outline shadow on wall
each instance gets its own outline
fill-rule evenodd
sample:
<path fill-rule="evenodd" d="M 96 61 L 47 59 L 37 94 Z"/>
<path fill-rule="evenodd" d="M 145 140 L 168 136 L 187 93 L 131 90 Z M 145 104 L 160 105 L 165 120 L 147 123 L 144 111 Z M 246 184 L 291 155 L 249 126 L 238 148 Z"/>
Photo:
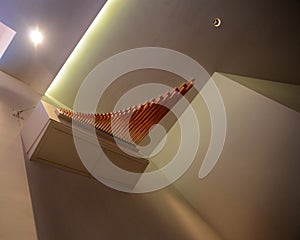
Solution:
<path fill-rule="evenodd" d="M 221 240 L 217 235 L 184 200 L 172 186 L 159 191 L 145 194 L 132 194 L 116 191 L 91 178 L 85 177 L 68 172 L 36 162 L 31 162 L 24 153 L 35 217 L 39 239 L 48 240 L 56 239 L 61 240 L 104 239 L 143 239 L 147 240 L 158 239 L 170 240 L 179 239 L 194 240 L 194 239 Z M 190 225 L 192 218 L 195 224 Z M 200 236 L 195 238 L 195 233 Z"/>

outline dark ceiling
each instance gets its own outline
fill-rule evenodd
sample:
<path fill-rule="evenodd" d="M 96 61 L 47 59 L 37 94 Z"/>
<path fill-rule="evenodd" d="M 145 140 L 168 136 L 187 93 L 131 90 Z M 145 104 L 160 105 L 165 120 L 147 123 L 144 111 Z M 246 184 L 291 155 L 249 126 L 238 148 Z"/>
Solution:
<path fill-rule="evenodd" d="M 11 44 L 0 61 L 0 69 L 29 85 L 38 86 L 34 88 L 41 93 L 45 91 L 56 75 L 82 36 L 104 4 L 107 0 L 90 0 L 86 1 L 78 0 L 1 0 L 0 7 L 0 21 L 16 31 L 17 33 Z M 30 42 L 28 37 L 29 29 L 36 26 L 38 24 L 45 37 L 45 42 L 36 48 Z"/>
<path fill-rule="evenodd" d="M 288 1 L 244 1 L 230 0 L 226 1 L 214 0 L 207 1 L 201 0 L 138 0 L 130 0 L 124 5 L 117 3 L 123 7 L 112 14 L 113 23 L 108 27 L 104 36 L 108 39 L 107 44 L 102 46 L 103 52 L 102 56 L 107 57 L 120 51 L 136 47 L 147 46 L 156 46 L 172 48 L 192 56 L 204 66 L 210 74 L 216 71 L 289 83 L 300 84 L 300 67 L 299 63 L 300 49 L 300 5 L 298 0 Z M 17 34 L 0 62 L 0 69 L 31 86 L 40 93 L 44 93 L 92 21 L 106 1 L 102 0 L 2 0 L 0 10 L 0 21 L 17 31 Z M 28 40 L 28 28 L 37 24 L 45 31 L 46 39 L 44 44 L 35 49 Z M 220 28 L 216 29 L 212 26 L 212 19 L 217 16 L 224 20 Z"/>

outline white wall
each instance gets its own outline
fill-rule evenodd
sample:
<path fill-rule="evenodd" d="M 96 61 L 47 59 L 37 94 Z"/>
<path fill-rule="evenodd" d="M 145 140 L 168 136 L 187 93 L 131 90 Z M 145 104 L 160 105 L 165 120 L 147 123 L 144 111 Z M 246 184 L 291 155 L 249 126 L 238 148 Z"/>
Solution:
<path fill-rule="evenodd" d="M 190 239 L 195 239 L 208 230 L 204 228 L 202 219 L 225 239 L 235 240 L 260 239 L 298 239 L 300 222 L 300 186 L 299 167 L 300 152 L 299 148 L 300 140 L 300 114 L 235 82 L 220 74 L 215 74 L 214 79 L 223 97 L 228 119 L 226 142 L 218 163 L 211 173 L 203 180 L 198 179 L 198 173 L 210 139 L 210 125 L 208 115 L 208 110 L 201 98 L 196 98 L 192 103 L 200 119 L 201 136 L 200 145 L 195 161 L 185 174 L 174 185 L 182 195 L 184 204 L 178 205 L 179 198 L 169 198 L 167 189 L 151 194 L 133 196 L 120 193 L 107 189 L 91 180 L 32 162 L 28 163 L 29 175 L 31 179 L 41 236 L 51 238 L 51 236 L 79 236 L 82 219 L 89 222 L 89 236 L 96 236 L 100 230 L 95 222 L 108 220 L 113 221 L 110 214 L 103 215 L 103 208 L 99 206 L 99 199 L 110 202 L 107 209 L 114 212 L 116 218 L 131 218 L 153 223 L 157 217 L 166 224 L 159 227 L 149 226 L 151 232 L 170 231 L 175 220 L 175 225 L 182 226 L 176 230 L 184 236 L 190 235 Z M 115 210 L 111 202 L 116 201 L 119 205 L 118 198 L 122 199 L 122 212 Z M 150 215 L 137 218 L 139 212 L 144 210 L 152 207 Z M 101 229 L 101 233 L 110 236 L 114 234 L 105 229 Z M 155 204 L 146 203 L 142 198 L 148 199 L 149 195 Z M 136 206 L 132 206 L 132 198 L 140 205 L 140 211 Z M 175 127 L 168 133 L 177 135 Z M 145 229 L 140 227 L 139 234 L 143 234 Z M 127 234 L 131 236 L 132 232 L 126 227 Z M 77 214 L 79 218 L 72 218 L 72 213 Z M 57 225 L 57 216 L 61 224 Z M 71 205 L 68 199 L 73 200 Z M 191 206 L 186 205 L 187 201 Z"/>
<path fill-rule="evenodd" d="M 22 146 L 21 139 L 19 134 L 20 128 L 20 124 L 17 119 L 13 116 L 13 109 L 22 109 L 34 106 L 39 96 L 35 94 L 24 84 L 0 71 L 0 239 L 7 240 L 15 240 L 20 239 L 33 240 L 37 238 L 29 190 L 28 185 Z"/>
<path fill-rule="evenodd" d="M 208 112 L 202 99 L 197 97 L 192 104 L 196 109 L 200 120 L 201 136 L 200 144 L 196 159 L 184 176 L 177 181 L 174 185 L 184 197 L 197 211 L 203 219 L 225 239 L 236 240 L 296 239 L 300 237 L 300 177 L 299 173 L 300 165 L 300 114 L 282 105 L 239 84 L 220 74 L 213 74 L 214 79 L 223 97 L 227 115 L 227 134 L 224 149 L 215 167 L 205 179 L 198 179 L 199 170 L 206 152 L 210 138 L 210 122 L 207 116 Z"/>

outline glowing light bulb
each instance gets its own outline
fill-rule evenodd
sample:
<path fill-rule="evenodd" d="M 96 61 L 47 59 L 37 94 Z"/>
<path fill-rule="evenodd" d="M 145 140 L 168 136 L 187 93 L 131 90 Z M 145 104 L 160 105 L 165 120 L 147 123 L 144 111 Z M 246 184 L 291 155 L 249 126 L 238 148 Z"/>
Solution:
<path fill-rule="evenodd" d="M 29 34 L 31 40 L 35 46 L 36 46 L 42 43 L 43 39 L 43 35 L 37 26 L 35 29 L 30 32 L 30 36 Z"/>

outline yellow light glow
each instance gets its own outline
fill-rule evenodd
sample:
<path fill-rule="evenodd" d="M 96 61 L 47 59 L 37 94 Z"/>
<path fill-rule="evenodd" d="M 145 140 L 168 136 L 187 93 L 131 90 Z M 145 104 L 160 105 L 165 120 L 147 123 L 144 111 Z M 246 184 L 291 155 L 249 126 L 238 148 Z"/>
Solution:
<path fill-rule="evenodd" d="M 111 16 L 114 11 L 114 5 L 118 6 L 121 4 L 117 1 L 107 1 L 101 10 L 91 24 L 67 60 L 56 76 L 47 90 L 44 96 L 51 97 L 58 101 L 57 97 L 59 94 L 60 89 L 64 89 L 64 83 L 63 79 L 70 74 L 73 70 L 75 65 L 81 62 L 83 54 L 87 54 L 86 53 L 87 46 L 94 45 L 93 40 L 101 30 L 101 25 L 102 21 L 100 20 L 105 20 L 105 17 L 108 18 Z"/>
<path fill-rule="evenodd" d="M 35 29 L 31 30 L 30 34 L 29 36 L 34 45 L 36 46 L 42 43 L 43 39 L 44 38 L 42 33 L 41 32 L 37 26 Z"/>

